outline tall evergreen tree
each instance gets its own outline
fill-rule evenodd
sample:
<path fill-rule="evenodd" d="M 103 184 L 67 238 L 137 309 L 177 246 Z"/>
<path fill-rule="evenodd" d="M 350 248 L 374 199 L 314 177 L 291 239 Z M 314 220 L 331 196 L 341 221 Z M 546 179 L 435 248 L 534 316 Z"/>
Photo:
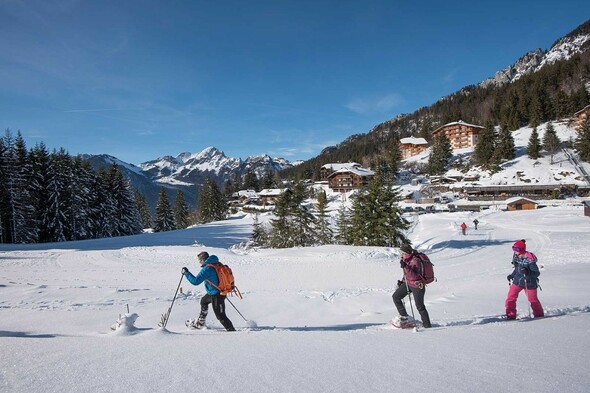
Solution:
<path fill-rule="evenodd" d="M 276 202 L 274 211 L 273 212 L 274 218 L 270 220 L 271 227 L 268 236 L 268 243 L 271 248 L 287 248 L 295 246 L 291 214 L 292 214 L 292 192 L 283 192 Z"/>
<path fill-rule="evenodd" d="M 302 247 L 314 245 L 316 236 L 314 218 L 304 203 L 304 202 L 308 197 L 307 191 L 302 180 L 295 183 L 293 190 L 293 194 L 291 198 L 290 214 L 292 225 L 292 235 L 294 246 Z"/>
<path fill-rule="evenodd" d="M 265 174 L 261 182 L 262 184 L 261 188 L 264 189 L 271 189 L 275 188 L 275 174 L 272 170 L 268 170 Z"/>
<path fill-rule="evenodd" d="M 485 168 L 489 168 L 493 164 L 493 160 L 495 145 L 495 128 L 492 122 L 487 121 L 484 129 L 480 135 L 479 140 L 475 148 L 474 154 L 476 163 Z"/>
<path fill-rule="evenodd" d="M 135 193 L 135 201 L 138 208 L 141 219 L 141 222 L 144 229 L 151 228 L 152 226 L 152 219 L 149 205 L 145 196 L 136 190 Z"/>
<path fill-rule="evenodd" d="M 346 208 L 346 204 L 342 203 L 338 211 L 336 222 L 337 233 L 335 237 L 337 244 L 343 244 L 348 245 L 353 243 L 353 239 L 351 227 L 352 227 L 352 215 L 350 210 Z"/>
<path fill-rule="evenodd" d="M 219 190 L 216 183 L 212 178 L 208 177 L 206 180 L 199 193 L 198 205 L 200 221 L 202 223 L 206 223 L 214 221 L 223 220 L 226 218 L 228 212 L 228 208 L 225 200 L 222 194 Z"/>
<path fill-rule="evenodd" d="M 326 192 L 323 190 L 319 192 L 317 200 L 317 226 L 316 230 L 318 243 L 322 245 L 327 244 L 332 244 L 333 232 L 330 227 L 329 216 L 327 213 L 327 208 L 328 202 Z"/>
<path fill-rule="evenodd" d="M 553 155 L 559 151 L 561 142 L 558 137 L 552 122 L 548 122 L 543 139 L 543 148 L 550 154 L 551 158 L 551 164 L 553 164 Z"/>
<path fill-rule="evenodd" d="M 259 184 L 259 182 L 256 174 L 250 169 L 248 169 L 244 177 L 243 188 L 246 189 L 251 189 L 256 191 L 260 191 Z"/>
<path fill-rule="evenodd" d="M 176 227 L 174 220 L 174 215 L 167 196 L 165 189 L 161 186 L 158 200 L 156 206 L 156 213 L 154 229 L 155 232 L 158 232 L 174 230 Z"/>
<path fill-rule="evenodd" d="M 176 227 L 179 229 L 183 229 L 187 228 L 190 224 L 189 217 L 189 209 L 188 205 L 185 200 L 184 194 L 181 190 L 177 190 L 175 198 L 174 212 Z"/>
<path fill-rule="evenodd" d="M 353 200 L 353 213 L 351 222 L 353 238 L 353 244 L 357 245 L 380 246 L 393 247 L 409 242 L 404 232 L 409 228 L 409 223 L 403 216 L 397 205 L 400 199 L 399 191 L 393 188 L 391 183 L 378 172 L 377 172 L 370 181 L 368 189 L 357 192 Z"/>
<path fill-rule="evenodd" d="M 575 143 L 575 148 L 581 160 L 586 162 L 590 162 L 590 117 L 586 117 L 582 124 L 581 128 L 578 133 Z"/>
<path fill-rule="evenodd" d="M 114 236 L 122 236 L 136 234 L 140 233 L 143 228 L 132 188 L 128 180 L 125 179 L 118 165 L 112 164 L 109 168 L 108 177 L 109 179 L 111 195 L 115 204 L 115 209 Z"/>
<path fill-rule="evenodd" d="M 80 156 L 76 156 L 72 163 L 73 181 L 70 185 L 72 198 L 72 203 L 70 219 L 70 225 L 72 233 L 72 240 L 79 240 L 91 238 L 93 234 L 93 224 L 92 219 L 96 216 L 96 212 L 93 211 L 95 194 L 93 188 L 96 182 L 95 175 L 89 162 Z"/>
<path fill-rule="evenodd" d="M 49 207 L 48 203 L 49 199 L 49 176 L 50 156 L 44 143 L 40 143 L 35 146 L 29 154 L 29 160 L 31 163 L 31 199 L 34 207 L 35 215 L 35 220 L 38 231 L 38 242 L 47 242 L 51 241 L 47 211 Z"/>
<path fill-rule="evenodd" d="M 48 189 L 49 193 L 48 208 L 46 212 L 45 222 L 47 223 L 49 231 L 49 239 L 53 242 L 59 242 L 71 240 L 71 228 L 70 224 L 71 218 L 72 197 L 71 192 L 70 185 L 73 180 L 73 175 L 71 169 L 71 157 L 63 148 L 58 151 L 53 151 L 50 157 L 49 170 L 49 180 Z"/>
<path fill-rule="evenodd" d="M 447 137 L 445 133 L 441 133 L 434 138 L 428 163 L 428 173 L 432 175 L 441 175 L 445 173 L 448 168 L 449 162 L 452 157 L 453 151 L 449 138 Z"/>
<path fill-rule="evenodd" d="M 537 129 L 537 127 L 534 127 L 530 137 L 529 142 L 527 146 L 527 154 L 529 158 L 534 159 L 538 159 L 540 156 L 541 143 Z"/>
<path fill-rule="evenodd" d="M 256 213 L 253 218 L 253 232 L 251 238 L 252 246 L 257 247 L 262 247 L 268 244 L 268 235 L 263 224 L 260 221 L 259 215 L 260 214 Z"/>
<path fill-rule="evenodd" d="M 510 130 L 508 126 L 504 125 L 500 127 L 498 135 L 497 143 L 495 149 L 495 159 L 498 161 L 507 160 L 511 160 L 515 158 L 515 146 L 514 139 Z"/>

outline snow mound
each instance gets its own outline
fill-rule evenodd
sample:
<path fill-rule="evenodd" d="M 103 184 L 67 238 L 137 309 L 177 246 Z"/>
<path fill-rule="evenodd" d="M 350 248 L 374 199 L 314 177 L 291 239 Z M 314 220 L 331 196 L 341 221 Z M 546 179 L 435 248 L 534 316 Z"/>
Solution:
<path fill-rule="evenodd" d="M 128 313 L 126 314 L 120 315 L 118 319 L 115 324 L 111 326 L 111 330 L 115 331 L 115 333 L 123 335 L 128 335 L 137 333 L 138 331 L 137 327 L 135 326 L 135 322 L 139 316 L 137 313 Z"/>

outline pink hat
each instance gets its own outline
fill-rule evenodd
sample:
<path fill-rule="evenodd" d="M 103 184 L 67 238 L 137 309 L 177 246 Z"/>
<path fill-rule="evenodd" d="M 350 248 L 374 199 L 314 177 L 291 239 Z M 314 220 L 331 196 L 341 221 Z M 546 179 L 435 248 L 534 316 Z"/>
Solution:
<path fill-rule="evenodd" d="M 515 242 L 512 247 L 513 251 L 519 253 L 524 253 L 526 250 L 526 244 L 524 240 L 520 240 L 516 242 Z"/>

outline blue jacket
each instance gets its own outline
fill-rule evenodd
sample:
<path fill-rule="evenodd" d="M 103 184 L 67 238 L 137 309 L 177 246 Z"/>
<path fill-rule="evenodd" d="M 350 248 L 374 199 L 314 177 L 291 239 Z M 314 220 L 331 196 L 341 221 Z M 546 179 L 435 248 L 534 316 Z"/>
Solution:
<path fill-rule="evenodd" d="M 199 272 L 196 276 L 189 272 L 186 272 L 185 275 L 186 279 L 193 285 L 198 285 L 204 282 L 206 291 L 208 295 L 215 295 L 219 294 L 219 290 L 205 280 L 211 281 L 214 285 L 219 285 L 219 279 L 215 269 L 216 268 L 206 265 L 211 264 L 218 264 L 220 263 L 217 256 L 211 255 L 204 261 Z"/>
<path fill-rule="evenodd" d="M 537 258 L 532 252 L 526 252 L 523 254 L 514 256 L 512 262 L 514 266 L 514 269 L 511 275 L 514 284 L 521 288 L 532 289 L 536 289 L 538 286 L 538 277 L 541 275 L 537 265 Z"/>

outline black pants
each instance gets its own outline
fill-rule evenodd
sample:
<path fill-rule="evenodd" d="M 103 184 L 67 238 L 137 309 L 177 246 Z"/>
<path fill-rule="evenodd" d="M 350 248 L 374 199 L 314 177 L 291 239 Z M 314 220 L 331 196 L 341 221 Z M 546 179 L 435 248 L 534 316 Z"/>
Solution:
<path fill-rule="evenodd" d="M 431 327 L 430 319 L 424 303 L 425 288 L 420 289 L 414 287 L 408 286 L 404 283 L 397 288 L 397 289 L 392 296 L 395 305 L 398 311 L 401 316 L 408 316 L 403 300 L 407 295 L 411 292 L 416 304 L 416 307 L 421 317 L 422 321 L 424 327 L 427 328 Z"/>
<path fill-rule="evenodd" d="M 213 295 L 206 294 L 206 295 L 202 297 L 200 302 L 201 306 L 201 311 L 198 319 L 204 323 L 208 313 L 209 304 L 211 304 L 216 317 L 223 326 L 227 331 L 236 331 L 232 323 L 226 315 L 225 310 L 225 296 L 219 294 Z"/>

